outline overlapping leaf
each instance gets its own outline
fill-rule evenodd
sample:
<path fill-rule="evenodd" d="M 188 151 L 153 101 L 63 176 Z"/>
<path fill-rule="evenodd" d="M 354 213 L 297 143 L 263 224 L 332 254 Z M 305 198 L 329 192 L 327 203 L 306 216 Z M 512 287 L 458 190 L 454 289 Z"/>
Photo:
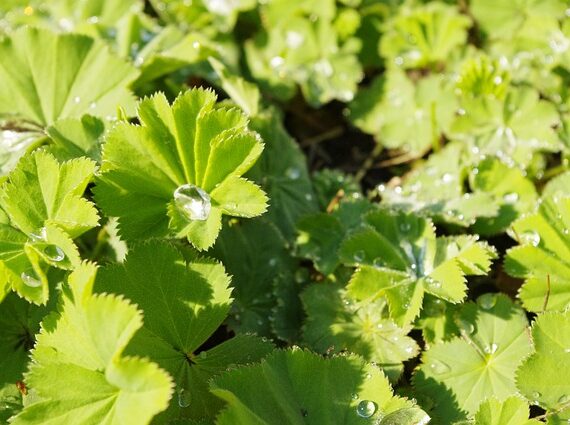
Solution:
<path fill-rule="evenodd" d="M 512 225 L 511 235 L 521 244 L 509 250 L 505 262 L 505 270 L 513 276 L 526 279 L 519 292 L 519 296 L 526 309 L 536 312 L 544 310 L 561 310 L 566 308 L 570 302 L 570 233 L 570 197 L 553 196 L 545 199 L 540 205 L 535 213 L 521 218 Z"/>
<path fill-rule="evenodd" d="M 349 424 L 363 424 L 375 420 L 382 424 L 410 425 L 420 423 L 426 423 L 430 418 L 410 401 L 393 396 L 389 383 L 377 367 L 368 365 L 356 356 L 341 356 L 326 359 L 306 351 L 292 350 L 288 351 L 277 351 L 257 365 L 237 369 L 214 379 L 211 386 L 212 392 L 228 402 L 228 406 L 218 417 L 216 423 L 220 425 L 231 424 L 318 424 L 328 423 Z"/>
<path fill-rule="evenodd" d="M 358 267 L 348 287 L 349 294 L 356 300 L 372 300 L 386 296 L 390 311 L 390 316 L 400 325 L 407 325 L 418 315 L 426 292 L 452 303 L 457 303 L 463 300 L 466 292 L 465 275 L 486 275 L 495 256 L 494 250 L 484 242 L 478 242 L 474 236 L 436 237 L 433 225 L 429 220 L 404 213 L 392 214 L 385 210 L 369 213 L 365 219 L 370 228 L 354 234 L 345 241 L 340 249 L 341 261 Z"/>
<path fill-rule="evenodd" d="M 310 286 L 303 292 L 302 298 L 308 316 L 305 322 L 303 335 L 305 340 L 312 349 L 318 352 L 324 353 L 348 351 L 361 355 L 364 359 L 376 363 L 393 382 L 397 381 L 403 370 L 402 362 L 416 356 L 419 348 L 414 340 L 406 335 L 410 329 L 397 326 L 389 317 L 386 301 L 382 299 L 372 302 L 355 302 L 339 284 L 314 284 Z"/>
<path fill-rule="evenodd" d="M 451 341 L 438 343 L 423 353 L 421 367 L 415 372 L 414 385 L 418 392 L 433 400 L 433 414 L 442 420 L 447 421 L 459 420 L 476 413 L 480 403 L 491 397 L 503 399 L 516 392 L 515 379 L 515 369 L 531 351 L 531 344 L 527 329 L 527 320 L 522 309 L 516 306 L 504 295 L 486 294 L 478 298 L 478 304 L 468 303 L 463 308 L 459 320 L 461 333 Z"/>
<path fill-rule="evenodd" d="M 534 345 L 534 353 L 524 361 L 517 370 L 516 375 L 517 388 L 531 403 L 541 405 L 552 417 L 549 422 L 553 424 L 567 422 L 570 417 L 570 378 L 569 374 L 570 332 L 570 312 L 548 312 L 537 317 L 532 327 L 532 337 Z"/>
<path fill-rule="evenodd" d="M 71 275 L 69 280 L 71 291 L 63 295 L 61 313 L 51 315 L 44 320 L 33 354 L 33 363 L 26 377 L 26 384 L 37 393 L 38 399 L 24 408 L 13 420 L 13 424 L 66 424 L 71 422 L 121 424 L 131 421 L 142 424 L 148 424 L 154 415 L 166 408 L 172 393 L 171 377 L 154 363 L 142 358 L 122 356 L 123 352 L 129 341 L 142 326 L 142 314 L 136 307 L 122 298 L 111 295 L 92 295 L 91 290 L 96 270 L 92 264 L 84 264 Z"/>
<path fill-rule="evenodd" d="M 210 378 L 230 365 L 255 361 L 271 350 L 272 345 L 248 336 L 228 341 L 210 350 L 196 354 L 202 344 L 212 335 L 225 319 L 231 304 L 229 278 L 222 265 L 213 261 L 199 258 L 187 263 L 176 249 L 168 244 L 155 242 L 139 246 L 129 252 L 124 264 L 106 267 L 100 271 L 94 287 L 99 292 L 110 292 L 123 294 L 138 305 L 144 312 L 145 321 L 143 329 L 134 338 L 126 352 L 151 358 L 172 375 L 177 386 L 177 395 L 162 418 L 166 419 L 192 417 L 196 419 L 213 416 L 220 404 L 208 392 L 207 383 Z"/>
<path fill-rule="evenodd" d="M 241 177 L 253 164 L 261 153 L 263 146 L 258 135 L 247 129 L 247 118 L 236 109 L 215 108 L 216 96 L 209 90 L 193 89 L 179 96 L 171 107 L 163 93 L 145 99 L 140 103 L 138 115 L 142 125 L 118 124 L 107 136 L 104 151 L 104 172 L 95 189 L 96 199 L 107 214 L 118 217 L 121 235 L 128 239 L 135 239 L 172 234 L 187 238 L 196 248 L 204 250 L 213 244 L 220 230 L 222 215 L 250 217 L 259 215 L 265 211 L 267 198 L 258 186 Z M 189 190 L 194 193 L 184 197 L 181 205 L 175 198 L 177 190 Z M 197 209 L 199 218 L 188 213 Z"/>
<path fill-rule="evenodd" d="M 52 155 L 44 152 L 37 152 L 22 159 L 3 186 L 0 195 L 0 205 L 9 219 L 9 223 L 0 225 L 1 242 L 0 259 L 1 299 L 11 287 L 22 296 L 36 303 L 46 303 L 49 291 L 45 271 L 47 265 L 68 269 L 79 263 L 79 254 L 72 240 L 99 223 L 97 212 L 93 205 L 82 196 L 95 171 L 95 162 L 85 158 L 77 159 L 60 164 Z"/>

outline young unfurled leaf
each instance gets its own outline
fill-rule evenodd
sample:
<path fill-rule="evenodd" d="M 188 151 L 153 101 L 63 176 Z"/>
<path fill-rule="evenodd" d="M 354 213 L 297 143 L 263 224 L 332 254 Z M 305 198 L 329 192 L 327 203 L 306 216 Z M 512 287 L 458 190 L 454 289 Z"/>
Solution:
<path fill-rule="evenodd" d="M 133 106 L 133 98 L 126 86 L 135 79 L 137 73 L 134 67 L 110 54 L 104 44 L 88 37 L 73 34 L 59 35 L 49 31 L 33 28 L 22 28 L 0 42 L 0 55 L 3 59 L 0 65 L 0 115 L 6 115 L 32 122 L 42 127 L 52 124 L 59 118 L 80 117 L 86 113 L 102 117 L 114 116 L 117 105 Z"/>
<path fill-rule="evenodd" d="M 553 416 L 552 423 L 560 423 L 567 422 L 570 418 L 570 312 L 549 312 L 539 315 L 532 325 L 532 338 L 534 345 L 534 353 L 521 364 L 516 373 L 516 381 L 518 390 L 533 404 L 537 404 Z"/>
<path fill-rule="evenodd" d="M 480 403 L 489 397 L 505 398 L 516 392 L 515 381 L 515 370 L 531 349 L 531 344 L 527 329 L 528 324 L 523 310 L 515 305 L 504 295 L 484 294 L 474 303 L 465 303 L 458 320 L 461 334 L 452 340 L 435 344 L 423 353 L 421 366 L 415 373 L 413 383 L 418 392 L 433 400 L 434 404 L 433 414 L 445 421 L 464 419 L 469 415 L 475 414 Z"/>
<path fill-rule="evenodd" d="M 425 292 L 450 302 L 457 303 L 463 300 L 466 290 L 465 275 L 485 275 L 488 271 L 492 260 L 496 255 L 492 247 L 472 236 L 441 237 L 436 239 L 434 227 L 430 220 L 402 213 L 393 214 L 385 210 L 368 213 L 365 219 L 370 228 L 354 234 L 345 240 L 340 251 L 341 261 L 358 267 L 348 287 L 350 296 L 358 300 L 372 300 L 386 296 L 391 316 L 399 325 L 408 325 L 419 313 Z"/>
<path fill-rule="evenodd" d="M 0 224 L 0 244 L 3 248 L 0 252 L 0 286 L 4 287 L 0 294 L 0 300 L 10 287 L 27 299 L 41 305 L 47 301 L 49 291 L 44 266 L 49 265 L 69 270 L 79 263 L 79 252 L 71 239 L 98 225 L 98 217 L 95 206 L 81 196 L 95 171 L 95 163 L 85 157 L 60 164 L 52 155 L 44 152 L 37 152 L 23 158 L 4 183 L 0 195 L 0 206 L 9 218 L 9 224 Z"/>
<path fill-rule="evenodd" d="M 284 351 L 278 350 L 256 365 L 236 369 L 214 379 L 211 385 L 212 392 L 226 401 L 229 405 L 218 417 L 216 423 L 220 425 L 283 424 L 309 424 L 320 425 L 325 423 L 346 424 L 360 424 L 379 419 L 385 424 L 409 425 L 429 422 L 429 416 L 410 401 L 393 396 L 389 383 L 379 369 L 362 361 L 359 357 L 351 355 L 328 358 L 324 358 L 306 351 L 296 350 Z"/>
<path fill-rule="evenodd" d="M 415 4 L 413 8 L 402 7 L 399 12 L 388 25 L 388 30 L 381 39 L 380 48 L 381 55 L 391 62 L 406 69 L 427 67 L 446 62 L 453 50 L 463 45 L 467 37 L 467 30 L 471 23 L 467 17 L 458 13 L 455 7 L 437 2 L 431 2 L 419 7 Z"/>
<path fill-rule="evenodd" d="M 222 215 L 249 217 L 260 215 L 267 209 L 267 198 L 257 185 L 241 177 L 253 164 L 261 153 L 263 146 L 258 135 L 247 129 L 247 117 L 235 109 L 215 108 L 216 95 L 208 90 L 194 89 L 180 95 L 171 106 L 163 94 L 157 94 L 140 102 L 138 115 L 142 125 L 120 123 L 111 130 L 106 139 L 103 156 L 103 174 L 95 189 L 96 200 L 107 214 L 118 217 L 120 234 L 129 240 L 174 234 L 178 237 L 186 237 L 197 249 L 204 250 L 213 244 L 220 230 Z"/>
<path fill-rule="evenodd" d="M 177 392 L 168 410 L 162 416 L 168 419 L 190 417 L 197 418 L 212 417 L 220 406 L 216 399 L 208 392 L 207 383 L 210 378 L 230 365 L 256 361 L 272 349 L 272 345 L 250 337 L 228 341 L 218 347 L 196 354 L 198 348 L 209 338 L 225 319 L 231 304 L 229 280 L 222 265 L 211 260 L 197 259 L 187 263 L 174 247 L 166 243 L 153 242 L 136 247 L 129 252 L 124 263 L 103 268 L 99 273 L 94 288 L 99 292 L 110 292 L 123 294 L 138 305 L 144 313 L 145 321 L 143 328 L 133 339 L 125 352 L 151 358 L 174 377 Z"/>
<path fill-rule="evenodd" d="M 310 286 L 303 292 L 302 298 L 308 316 L 304 326 L 304 339 L 312 349 L 322 353 L 349 351 L 360 355 L 366 360 L 376 363 L 384 372 L 392 382 L 396 382 L 403 370 L 402 362 L 416 356 L 418 352 L 418 347 L 415 341 L 406 335 L 410 329 L 397 326 L 389 317 L 387 305 L 385 299 L 380 299 L 373 302 L 354 302 L 338 284 L 314 284 Z"/>
<path fill-rule="evenodd" d="M 544 199 L 536 212 L 518 219 L 512 226 L 511 236 L 521 244 L 509 250 L 505 260 L 505 269 L 510 275 L 526 279 L 519 292 L 519 296 L 526 309 L 536 312 L 547 310 L 561 310 L 566 308 L 570 302 L 570 197 L 555 196 Z"/>
<path fill-rule="evenodd" d="M 142 314 L 136 307 L 120 297 L 105 294 L 91 295 L 91 287 L 96 270 L 92 264 L 83 264 L 70 275 L 71 293 L 62 293 L 62 304 L 60 313 L 54 313 L 44 319 L 33 354 L 33 362 L 26 376 L 26 385 L 38 394 L 38 399 L 24 408 L 11 422 L 16 425 L 33 424 L 104 423 L 116 425 L 132 422 L 148 424 L 154 415 L 167 408 L 172 392 L 172 381 L 168 374 L 146 359 L 122 356 L 123 350 L 142 324 Z"/>

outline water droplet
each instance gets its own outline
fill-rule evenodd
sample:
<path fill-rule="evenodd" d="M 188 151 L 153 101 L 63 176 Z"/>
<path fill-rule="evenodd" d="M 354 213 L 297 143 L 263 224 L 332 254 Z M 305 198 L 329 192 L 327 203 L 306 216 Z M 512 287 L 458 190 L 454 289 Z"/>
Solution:
<path fill-rule="evenodd" d="M 181 388 L 178 392 L 178 404 L 179 406 L 184 408 L 189 406 L 191 401 L 191 398 L 190 393 L 183 388 Z"/>
<path fill-rule="evenodd" d="M 275 258 L 271 258 L 268 263 L 270 267 L 274 267 L 277 263 L 277 259 Z"/>
<path fill-rule="evenodd" d="M 308 411 L 305 409 L 300 409 L 301 416 L 303 417 L 307 417 L 308 415 Z"/>
<path fill-rule="evenodd" d="M 353 257 L 356 262 L 362 262 L 365 258 L 365 254 L 363 250 L 359 250 L 355 252 Z"/>
<path fill-rule="evenodd" d="M 512 192 L 505 194 L 503 197 L 504 202 L 509 204 L 513 204 L 517 202 L 519 198 L 519 197 L 518 193 L 514 192 Z"/>
<path fill-rule="evenodd" d="M 403 58 L 399 56 L 394 59 L 394 63 L 398 66 L 402 66 L 404 62 Z"/>
<path fill-rule="evenodd" d="M 532 392 L 532 397 L 534 400 L 538 400 L 542 395 L 540 392 L 536 391 Z"/>
<path fill-rule="evenodd" d="M 137 55 L 134 60 L 134 62 L 133 62 L 136 67 L 139 67 L 143 65 L 144 61 L 144 57 L 140 55 Z"/>
<path fill-rule="evenodd" d="M 75 96 L 74 98 L 74 102 L 77 104 L 81 102 L 81 98 L 79 96 Z"/>
<path fill-rule="evenodd" d="M 426 279 L 427 284 L 429 288 L 433 290 L 438 289 L 441 287 L 441 282 L 438 281 L 433 279 L 430 275 Z"/>
<path fill-rule="evenodd" d="M 521 241 L 521 242 L 525 244 L 529 244 L 535 247 L 539 245 L 541 239 L 539 234 L 535 231 L 530 230 L 525 232 L 520 235 Z"/>
<path fill-rule="evenodd" d="M 383 267 L 385 263 L 384 262 L 380 257 L 378 257 L 373 260 L 373 264 L 374 266 L 380 268 L 378 267 Z"/>
<path fill-rule="evenodd" d="M 410 346 L 406 347 L 404 351 L 408 354 L 412 354 L 414 350 L 414 348 L 415 347 Z"/>
<path fill-rule="evenodd" d="M 460 108 L 456 110 L 457 115 L 458 115 L 462 116 L 466 114 L 466 113 L 465 109 L 461 108 Z"/>
<path fill-rule="evenodd" d="M 399 227 L 401 232 L 406 233 L 411 229 L 411 225 L 409 222 L 405 221 L 405 222 L 400 223 Z"/>
<path fill-rule="evenodd" d="M 503 81 L 502 77 L 500 76 L 495 76 L 493 79 L 493 83 L 496 85 L 500 85 Z"/>
<path fill-rule="evenodd" d="M 434 373 L 438 375 L 446 373 L 450 371 L 451 370 L 449 366 L 445 363 L 441 361 L 436 359 L 430 363 L 430 368 L 433 372 Z"/>
<path fill-rule="evenodd" d="M 59 247 L 55 245 L 51 244 L 44 247 L 43 250 L 44 255 L 50 260 L 54 262 L 59 262 L 65 259 L 65 254 L 63 250 Z"/>
<path fill-rule="evenodd" d="M 279 68 L 283 65 L 285 61 L 283 57 L 279 56 L 274 56 L 270 61 L 270 66 L 275 69 Z"/>
<path fill-rule="evenodd" d="M 363 418 L 369 418 L 373 416 L 377 409 L 377 405 L 373 401 L 367 400 L 361 400 L 357 406 L 357 411 L 356 409 L 358 416 L 359 416 Z"/>
<path fill-rule="evenodd" d="M 382 193 L 383 192 L 386 190 L 386 186 L 383 184 L 379 184 L 377 187 L 378 192 Z"/>
<path fill-rule="evenodd" d="M 36 273 L 33 269 L 29 269 L 28 271 L 22 272 L 20 277 L 26 286 L 34 288 L 40 287 L 42 284 L 41 280 L 38 278 Z"/>
<path fill-rule="evenodd" d="M 192 43 L 192 47 L 196 50 L 199 50 L 201 47 L 201 45 L 199 41 L 195 41 Z"/>
<path fill-rule="evenodd" d="M 47 231 L 45 227 L 42 227 L 38 233 L 33 233 L 33 232 L 29 234 L 29 237 L 32 242 L 42 242 L 46 241 L 47 237 Z"/>
<path fill-rule="evenodd" d="M 210 214 L 211 206 L 210 196 L 203 189 L 191 184 L 184 184 L 176 189 L 174 192 L 174 200 L 177 207 L 188 219 L 202 221 L 207 220 Z"/>
<path fill-rule="evenodd" d="M 410 265 L 411 269 L 415 271 L 417 269 L 417 265 L 414 263 Z"/>
<path fill-rule="evenodd" d="M 95 109 L 97 106 L 98 105 L 94 102 L 91 102 L 89 106 L 90 109 Z"/>
<path fill-rule="evenodd" d="M 454 176 L 450 173 L 444 173 L 442 177 L 442 182 L 446 184 L 447 184 L 453 181 L 454 180 Z"/>
<path fill-rule="evenodd" d="M 366 379 L 371 379 L 372 377 L 371 373 L 367 373 L 365 376 Z"/>
<path fill-rule="evenodd" d="M 307 201 L 311 201 L 313 198 L 312 194 L 308 193 L 306 195 L 305 193 L 305 198 Z"/>
<path fill-rule="evenodd" d="M 326 59 L 322 59 L 318 61 L 313 65 L 313 67 L 314 71 L 326 77 L 331 77 L 333 74 L 333 68 L 330 62 Z"/>
<path fill-rule="evenodd" d="M 497 351 L 498 347 L 499 346 L 495 343 L 493 343 L 489 345 L 484 347 L 484 349 L 485 353 L 489 354 L 493 354 Z"/>
<path fill-rule="evenodd" d="M 495 306 L 496 302 L 496 296 L 495 294 L 487 293 L 489 294 L 484 294 L 479 297 L 477 301 L 478 305 L 483 309 L 485 310 L 489 310 L 493 308 Z"/>
<path fill-rule="evenodd" d="M 292 49 L 296 49 L 296 48 L 300 47 L 304 40 L 304 35 L 296 31 L 287 31 L 286 35 L 285 37 L 287 46 Z"/>
<path fill-rule="evenodd" d="M 569 402 L 570 400 L 570 396 L 564 394 L 564 395 L 561 396 L 558 401 L 559 404 L 565 404 Z"/>
<path fill-rule="evenodd" d="M 352 400 L 357 400 L 359 397 L 360 396 L 356 393 L 353 393 L 351 396 Z"/>
<path fill-rule="evenodd" d="M 479 169 L 478 168 L 474 168 L 472 171 L 473 176 L 474 175 L 477 175 L 479 173 Z"/>
<path fill-rule="evenodd" d="M 294 167 L 291 167 L 286 170 L 286 175 L 289 179 L 293 180 L 297 180 L 301 176 L 301 172 L 298 168 Z"/>
<path fill-rule="evenodd" d="M 90 24 L 97 24 L 99 21 L 99 17 L 97 16 L 92 16 L 88 18 L 87 21 Z"/>

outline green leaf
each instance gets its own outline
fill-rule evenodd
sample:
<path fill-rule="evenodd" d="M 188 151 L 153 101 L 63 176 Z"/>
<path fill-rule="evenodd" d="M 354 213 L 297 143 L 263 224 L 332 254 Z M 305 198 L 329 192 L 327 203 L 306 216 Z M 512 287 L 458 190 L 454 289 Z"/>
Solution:
<path fill-rule="evenodd" d="M 570 225 L 570 198 L 555 196 L 544 200 L 539 206 L 537 211 L 519 219 L 512 225 L 511 235 L 521 244 L 509 250 L 505 260 L 505 271 L 515 277 L 524 278 L 525 282 L 519 292 L 519 297 L 527 310 L 537 312 L 544 310 L 561 310 L 566 308 L 570 302 L 570 288 L 569 284 L 570 268 L 570 237 L 569 233 Z"/>
<path fill-rule="evenodd" d="M 241 333 L 251 332 L 260 335 L 270 336 L 270 327 L 272 319 L 272 309 L 276 307 L 277 300 L 274 291 L 273 284 L 279 276 L 287 276 L 287 283 L 283 285 L 288 287 L 293 283 L 292 274 L 295 263 L 287 251 L 286 243 L 279 231 L 272 223 L 260 219 L 239 223 L 231 223 L 223 229 L 212 251 L 215 256 L 220 259 L 232 276 L 233 296 L 235 300 L 228 322 L 229 327 L 235 331 Z"/>
<path fill-rule="evenodd" d="M 371 227 L 367 230 L 356 233 L 345 240 L 340 251 L 341 259 L 344 263 L 358 267 L 348 287 L 349 295 L 358 300 L 373 300 L 383 296 L 387 298 L 391 316 L 399 325 L 408 325 L 419 313 L 425 292 L 450 302 L 457 303 L 463 300 L 466 290 L 465 275 L 485 275 L 490 268 L 491 261 L 496 255 L 492 247 L 472 236 L 441 237 L 436 239 L 434 226 L 429 220 L 402 213 L 393 214 L 388 211 L 381 210 L 367 214 L 365 220 Z"/>
<path fill-rule="evenodd" d="M 143 329 L 133 338 L 126 353 L 148 357 L 156 362 L 174 377 L 177 387 L 177 395 L 171 403 L 168 411 L 161 415 L 164 419 L 191 417 L 195 418 L 212 417 L 221 404 L 208 392 L 207 382 L 215 374 L 225 370 L 229 365 L 256 361 L 272 349 L 272 345 L 248 336 L 235 340 L 230 340 L 212 349 L 196 354 L 198 350 L 223 322 L 229 310 L 231 301 L 229 284 L 230 280 L 222 265 L 211 260 L 199 258 L 187 263 L 174 247 L 164 242 L 152 242 L 135 247 L 129 252 L 124 263 L 103 268 L 99 273 L 94 288 L 99 292 L 111 292 L 123 294 L 138 305 L 144 312 L 145 321 Z"/>
<path fill-rule="evenodd" d="M 397 65 L 407 69 L 427 67 L 446 62 L 453 51 L 466 43 L 467 31 L 471 24 L 470 19 L 459 13 L 455 7 L 437 2 L 431 2 L 422 6 L 402 7 L 399 12 L 388 25 L 388 29 L 381 40 L 380 51 L 383 57 Z"/>
<path fill-rule="evenodd" d="M 386 301 L 382 299 L 372 302 L 355 302 L 338 284 L 312 284 L 303 293 L 302 298 L 308 316 L 304 326 L 304 338 L 311 348 L 319 353 L 342 352 L 346 350 L 360 355 L 366 360 L 376 363 L 392 381 L 396 382 L 403 370 L 402 362 L 414 357 L 418 354 L 419 349 L 415 341 L 406 335 L 409 330 L 397 326 L 388 316 Z"/>
<path fill-rule="evenodd" d="M 409 153 L 414 156 L 422 156 L 434 143 L 438 143 L 442 133 L 446 133 L 451 122 L 456 108 L 456 103 L 451 86 L 442 76 L 432 76 L 422 79 L 415 83 L 401 70 L 396 68 L 389 68 L 384 75 L 375 79 L 369 87 L 360 90 L 350 107 L 350 119 L 354 125 L 363 131 L 373 135 L 378 143 L 389 149 L 400 149 Z"/>
<path fill-rule="evenodd" d="M 295 236 L 295 225 L 298 219 L 305 214 L 317 211 L 315 196 L 309 174 L 305 156 L 298 145 L 287 132 L 276 109 L 268 109 L 252 119 L 251 127 L 260 134 L 265 142 L 265 149 L 259 161 L 253 166 L 248 175 L 263 187 L 271 201 L 265 216 L 275 224 L 290 242 Z"/>
<path fill-rule="evenodd" d="M 260 93 L 256 85 L 247 81 L 240 77 L 231 73 L 229 69 L 220 61 L 210 56 L 209 63 L 217 74 L 220 80 L 223 89 L 230 97 L 248 116 L 253 117 L 257 115 L 259 111 Z"/>
<path fill-rule="evenodd" d="M 15 384 L 17 380 L 21 380 L 26 369 L 29 358 L 29 351 L 33 346 L 35 341 L 34 336 L 39 330 L 39 324 L 42 319 L 50 310 L 54 306 L 36 306 L 18 297 L 15 293 L 11 293 L 0 304 L 0 387 L 6 383 Z"/>
<path fill-rule="evenodd" d="M 368 201 L 353 201 L 351 202 L 341 202 L 336 210 L 329 214 L 321 213 L 304 215 L 297 224 L 298 235 L 296 241 L 296 251 L 298 256 L 312 260 L 316 269 L 326 275 L 332 273 L 339 264 L 339 250 L 345 238 L 351 233 L 363 227 L 362 216 L 373 208 Z"/>
<path fill-rule="evenodd" d="M 72 294 L 63 295 L 60 314 L 53 314 L 44 320 L 33 354 L 33 361 L 25 381 L 39 396 L 39 400 L 27 406 L 12 420 L 14 424 L 40 424 L 44 423 L 63 424 L 71 422 L 120 424 L 131 420 L 143 424 L 149 423 L 153 416 L 167 407 L 172 391 L 171 377 L 148 360 L 134 357 L 126 357 L 121 354 L 128 342 L 142 325 L 142 314 L 136 307 L 121 298 L 111 295 L 91 295 L 89 285 L 97 269 L 92 264 L 84 264 L 71 276 Z"/>
<path fill-rule="evenodd" d="M 527 168 L 532 159 L 533 153 L 542 151 L 555 152 L 561 149 L 561 144 L 553 128 L 559 124 L 560 120 L 554 104 L 540 98 L 540 94 L 535 89 L 528 87 L 510 88 L 504 100 L 486 96 L 463 99 L 462 104 L 463 114 L 457 116 L 451 125 L 450 134 L 457 139 L 474 146 L 481 155 L 495 156 L 511 166 L 516 165 Z"/>
<path fill-rule="evenodd" d="M 545 409 L 551 414 L 566 410 L 563 417 L 567 419 L 569 414 L 568 410 L 570 398 L 570 376 L 568 376 L 568 356 L 570 345 L 570 312 L 548 312 L 538 316 L 532 325 L 532 339 L 534 343 L 534 353 L 521 364 L 516 373 L 516 381 L 518 390 L 531 402 Z"/>
<path fill-rule="evenodd" d="M 0 252 L 0 300 L 10 288 L 27 299 L 38 304 L 43 304 L 48 300 L 49 290 L 46 275 L 46 265 L 70 270 L 80 262 L 79 252 L 71 239 L 98 225 L 97 211 L 91 203 L 81 197 L 94 172 L 95 164 L 90 160 L 82 158 L 59 164 L 49 153 L 37 152 L 29 156 L 24 157 L 2 186 L 0 197 L 0 205 L 10 220 L 10 224 L 0 224 L 0 244 L 3 248 Z"/>
<path fill-rule="evenodd" d="M 523 400 L 516 396 L 512 396 L 502 401 L 492 398 L 487 400 L 480 405 L 475 417 L 475 423 L 479 425 L 537 425 L 543 422 L 535 419 L 529 419 L 529 405 Z"/>
<path fill-rule="evenodd" d="M 197 249 L 204 250 L 213 244 L 219 232 L 222 214 L 249 217 L 265 212 L 267 198 L 258 187 L 239 177 L 251 167 L 261 153 L 263 146 L 258 135 L 248 130 L 246 117 L 235 109 L 215 108 L 216 96 L 209 90 L 193 89 L 179 96 L 171 106 L 162 93 L 144 99 L 139 106 L 138 114 L 142 126 L 122 123 L 112 129 L 107 137 L 103 155 L 104 171 L 95 189 L 97 202 L 108 215 L 118 217 L 120 234 L 127 239 L 138 239 L 153 236 L 166 236 L 173 233 L 180 237 L 186 236 Z"/>
<path fill-rule="evenodd" d="M 86 113 L 101 117 L 114 116 L 118 104 L 124 107 L 132 106 L 133 98 L 127 88 L 128 84 L 133 81 L 137 74 L 136 70 L 130 65 L 111 55 L 103 44 L 85 36 L 67 34 L 59 35 L 46 30 L 31 28 L 23 28 L 4 38 L 0 44 L 0 56 L 5 59 L 0 66 L 0 79 L 3 83 L 0 88 L 0 115 L 7 115 L 32 122 L 42 127 L 54 123 L 58 118 L 79 117 Z M 104 74 L 107 78 L 99 78 Z"/>
<path fill-rule="evenodd" d="M 220 425 L 231 424 L 319 424 L 328 423 L 351 424 L 369 423 L 370 419 L 381 418 L 394 412 L 401 412 L 414 406 L 411 402 L 393 396 L 389 383 L 378 369 L 363 362 L 359 357 L 351 356 L 332 357 L 326 359 L 306 351 L 297 350 L 287 351 L 276 351 L 259 364 L 231 371 L 214 379 L 211 385 L 212 392 L 226 401 L 229 405 L 218 417 L 216 423 Z M 424 424 L 428 416 L 423 413 Z M 407 425 L 411 422 L 397 422 Z"/>
<path fill-rule="evenodd" d="M 70 159 L 85 156 L 97 161 L 101 160 L 101 147 L 105 126 L 104 122 L 97 118 L 89 115 L 84 115 L 81 119 L 73 118 L 60 119 L 48 128 L 47 132 L 54 144 L 52 151 L 60 158 Z"/>
<path fill-rule="evenodd" d="M 515 305 L 504 295 L 486 294 L 478 298 L 478 304 L 470 303 L 465 304 L 460 315 L 461 334 L 450 341 L 437 343 L 423 353 L 421 366 L 414 375 L 413 383 L 417 391 L 434 400 L 433 414 L 442 420 L 449 421 L 465 419 L 468 414 L 475 414 L 480 403 L 491 396 L 503 399 L 515 393 L 515 372 L 518 365 L 531 352 L 531 343 L 526 331 L 528 323 L 523 310 Z"/>
<path fill-rule="evenodd" d="M 521 0 L 500 0 L 496 1 L 486 0 L 473 0 L 471 6 L 471 10 L 475 18 L 484 31 L 488 33 L 492 38 L 508 38 L 521 28 L 526 19 L 535 17 L 546 18 L 558 18 L 562 17 L 567 6 L 563 0 L 529 1 Z"/>

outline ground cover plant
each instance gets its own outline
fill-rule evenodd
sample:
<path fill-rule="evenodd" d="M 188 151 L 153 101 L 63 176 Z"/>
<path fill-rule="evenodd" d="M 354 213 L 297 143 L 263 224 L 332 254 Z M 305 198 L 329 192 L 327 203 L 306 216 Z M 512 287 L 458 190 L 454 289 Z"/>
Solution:
<path fill-rule="evenodd" d="M 5 0 L 0 3 L 0 422 L 14 424 L 229 424 L 521 425 L 570 423 L 570 7 L 567 0 L 265 0 Z"/>

